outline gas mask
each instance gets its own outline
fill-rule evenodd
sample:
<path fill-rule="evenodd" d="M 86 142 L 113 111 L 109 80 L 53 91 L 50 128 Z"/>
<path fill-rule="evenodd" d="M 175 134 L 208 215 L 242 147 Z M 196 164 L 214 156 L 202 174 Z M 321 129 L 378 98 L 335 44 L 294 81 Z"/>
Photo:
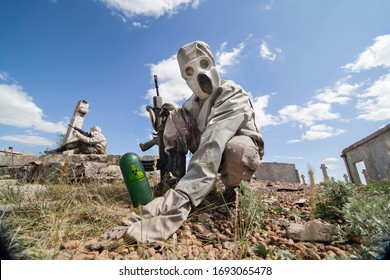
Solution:
<path fill-rule="evenodd" d="M 205 42 L 197 41 L 183 46 L 178 52 L 177 57 L 181 73 L 181 75 L 193 92 L 202 100 L 206 99 L 213 93 L 214 93 L 221 84 L 221 80 L 218 72 L 216 68 L 214 59 L 209 46 Z"/>
<path fill-rule="evenodd" d="M 100 134 L 101 132 L 101 128 L 98 126 L 93 126 L 90 131 L 90 133 L 92 136 L 96 136 Z"/>

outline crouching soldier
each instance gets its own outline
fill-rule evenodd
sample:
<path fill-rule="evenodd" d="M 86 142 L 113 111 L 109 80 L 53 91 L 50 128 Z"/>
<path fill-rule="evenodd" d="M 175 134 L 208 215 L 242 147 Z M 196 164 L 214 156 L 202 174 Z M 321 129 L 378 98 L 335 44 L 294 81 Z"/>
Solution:
<path fill-rule="evenodd" d="M 75 150 L 75 153 L 80 154 L 106 154 L 106 150 L 107 144 L 106 139 L 102 132 L 101 128 L 98 126 L 93 126 L 89 133 L 77 128 L 73 128 L 73 135 L 77 140 L 67 143 L 58 148 L 53 150 L 45 151 L 46 154 L 55 154 L 70 150 Z"/>
<path fill-rule="evenodd" d="M 213 188 L 219 172 L 225 187 L 225 195 L 228 201 L 235 197 L 235 189 L 242 180 L 250 180 L 255 171 L 259 168 L 264 148 L 262 137 L 256 126 L 254 109 L 247 93 L 238 85 L 232 81 L 221 80 L 210 47 L 204 42 L 198 41 L 188 44 L 179 49 L 177 57 L 182 77 L 193 92 L 192 96 L 183 104 L 182 108 L 172 110 L 167 120 L 163 137 L 166 152 L 172 158 L 179 157 L 189 151 L 193 153 L 187 171 L 181 178 L 175 188 L 170 189 L 161 197 L 157 197 L 141 209 L 131 213 L 129 217 L 124 221 L 128 228 L 123 237 L 129 242 L 160 242 L 166 240 L 184 223 L 192 209 L 198 206 Z"/>

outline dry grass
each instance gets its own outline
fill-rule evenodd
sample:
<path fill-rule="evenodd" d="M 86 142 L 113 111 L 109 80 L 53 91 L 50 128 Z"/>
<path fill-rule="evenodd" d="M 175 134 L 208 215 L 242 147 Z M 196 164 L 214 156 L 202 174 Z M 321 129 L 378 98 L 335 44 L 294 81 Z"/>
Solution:
<path fill-rule="evenodd" d="M 101 236 L 109 228 L 118 224 L 125 214 L 123 210 L 131 208 L 130 198 L 123 183 L 113 183 L 92 182 L 88 183 L 68 184 L 46 184 L 44 191 L 38 192 L 33 196 L 27 197 L 21 192 L 10 189 L 3 191 L 1 205 L 13 205 L 6 211 L 1 213 L 0 226 L 0 232 L 6 244 L 16 258 L 21 259 L 54 259 L 59 252 L 62 242 L 69 240 L 79 240 L 83 241 Z"/>
<path fill-rule="evenodd" d="M 0 233 L 4 238 L 6 244 L 16 259 L 58 259 L 62 250 L 61 246 L 69 240 L 78 240 L 82 243 L 101 237 L 108 229 L 118 226 L 126 215 L 133 210 L 129 194 L 123 182 L 105 183 L 96 180 L 95 182 L 70 184 L 63 182 L 50 184 L 46 184 L 32 195 L 26 195 L 26 191 L 20 191 L 10 188 L 2 191 L 2 197 L 0 201 L 1 205 L 13 205 L 6 211 L 0 212 Z M 226 212 L 234 210 L 233 218 L 235 223 L 234 254 L 234 259 L 242 259 L 249 248 L 248 238 L 254 229 L 258 227 L 261 221 L 262 211 L 260 207 L 260 197 L 250 194 L 247 185 L 243 185 L 247 196 L 237 192 L 237 199 L 235 205 L 229 208 L 224 201 L 219 190 L 215 190 L 210 195 L 213 199 L 206 199 L 189 217 L 196 216 L 200 213 L 219 211 Z M 175 258 L 174 249 L 171 258 Z"/>

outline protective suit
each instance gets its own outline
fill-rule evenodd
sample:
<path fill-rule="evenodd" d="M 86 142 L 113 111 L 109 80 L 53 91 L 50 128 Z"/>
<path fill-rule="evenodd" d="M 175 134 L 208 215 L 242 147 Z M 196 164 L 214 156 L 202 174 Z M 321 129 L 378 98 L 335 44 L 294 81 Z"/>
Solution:
<path fill-rule="evenodd" d="M 174 189 L 170 189 L 164 196 L 156 198 L 137 212 L 131 213 L 125 223 L 129 226 L 123 237 L 129 241 L 146 242 L 160 242 L 169 238 L 186 220 L 192 208 L 197 207 L 213 188 L 219 173 L 226 188 L 236 187 L 243 180 L 249 180 L 260 164 L 263 153 L 264 143 L 255 123 L 254 110 L 248 95 L 241 87 L 231 81 L 224 81 L 220 78 L 209 46 L 203 42 L 197 41 L 181 47 L 177 56 L 182 76 L 194 93 L 184 104 L 181 108 L 173 110 L 167 120 L 164 135 L 164 142 L 167 154 L 172 150 L 185 154 L 189 149 L 193 154 L 186 173 L 180 180 Z"/>
<path fill-rule="evenodd" d="M 102 133 L 101 127 L 97 126 L 93 126 L 90 130 L 89 136 L 85 136 L 76 130 L 73 130 L 73 134 L 78 140 L 70 142 L 54 150 L 49 151 L 45 151 L 46 154 L 50 154 L 61 153 L 65 151 L 71 150 L 75 150 L 79 154 L 106 154 L 107 141 L 105 137 Z"/>
<path fill-rule="evenodd" d="M 106 154 L 106 152 L 107 142 L 105 137 L 102 133 L 101 127 L 97 126 L 93 126 L 90 131 L 90 133 L 91 137 L 86 136 L 82 135 L 79 131 L 73 130 L 73 134 L 79 141 L 79 153 L 86 154 Z"/>

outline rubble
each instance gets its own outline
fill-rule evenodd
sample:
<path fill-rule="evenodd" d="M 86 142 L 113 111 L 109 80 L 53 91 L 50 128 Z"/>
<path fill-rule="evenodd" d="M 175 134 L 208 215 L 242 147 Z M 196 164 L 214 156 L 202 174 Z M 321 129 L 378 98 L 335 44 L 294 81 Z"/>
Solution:
<path fill-rule="evenodd" d="M 122 237 L 128 226 L 122 225 L 113 228 L 101 229 L 107 233 L 89 240 L 63 240 L 55 259 L 101 260 L 116 259 L 120 260 L 161 259 L 189 259 L 193 260 L 204 259 L 220 260 L 241 259 L 311 259 L 315 260 L 332 259 L 349 259 L 353 251 L 350 245 L 337 242 L 337 226 L 313 219 L 309 203 L 310 192 L 309 188 L 299 183 L 270 182 L 257 180 L 252 180 L 250 187 L 255 192 L 259 192 L 264 209 L 261 228 L 249 232 L 244 236 L 240 235 L 233 211 L 226 210 L 226 206 L 211 205 L 215 197 L 206 197 L 207 203 L 193 210 L 187 220 L 176 232 L 172 237 L 162 244 L 127 245 Z M 106 156 L 88 155 L 78 156 L 72 159 L 72 165 L 68 163 L 68 169 L 78 170 L 77 165 L 93 167 L 84 163 L 91 158 L 97 167 L 114 166 L 119 158 Z M 19 195 L 24 192 L 38 195 L 41 191 L 45 192 L 45 185 L 35 184 L 13 186 Z M 36 164 L 43 167 L 57 164 L 63 168 L 67 163 L 63 156 L 54 155 L 45 161 Z M 116 205 L 118 216 L 124 217 L 129 214 L 131 209 L 126 205 Z M 91 174 L 99 175 L 101 171 L 95 171 L 90 173 L 82 172 L 82 175 Z M 12 188 L 12 183 L 3 188 Z"/>
<path fill-rule="evenodd" d="M 300 184 L 282 183 L 272 183 L 271 187 L 266 181 L 253 180 L 251 184 L 253 189 L 260 192 L 269 208 L 264 217 L 265 227 L 252 233 L 243 240 L 239 239 L 234 219 L 230 214 L 220 210 L 204 211 L 195 209 L 188 219 L 171 238 L 161 245 L 133 245 L 127 248 L 113 251 L 110 257 L 116 259 L 128 260 L 143 259 L 178 259 L 182 260 L 189 259 L 194 260 L 203 259 L 218 260 L 241 259 L 309 259 L 313 260 L 332 259 L 348 259 L 350 255 L 348 251 L 350 245 L 339 245 L 333 241 L 337 241 L 337 226 L 310 219 L 310 210 L 307 204 L 309 191 Z M 121 234 L 127 227 L 118 227 L 111 230 L 111 234 L 105 235 L 106 241 L 111 239 L 121 243 Z M 292 211 L 301 211 L 299 223 L 290 220 L 292 216 L 297 217 Z M 275 194 L 275 189 L 287 189 L 287 191 L 280 191 Z M 96 251 L 97 259 L 101 257 Z M 272 201 L 265 198 L 272 197 Z M 90 257 L 90 254 L 82 257 Z"/>
<path fill-rule="evenodd" d="M 72 181 L 105 180 L 122 180 L 122 175 L 119 166 L 119 162 L 121 155 L 97 155 L 75 154 L 73 155 L 58 154 L 42 156 L 30 162 L 19 167 L 13 168 L 13 178 L 25 180 L 29 182 L 36 181 L 45 182 Z"/>

